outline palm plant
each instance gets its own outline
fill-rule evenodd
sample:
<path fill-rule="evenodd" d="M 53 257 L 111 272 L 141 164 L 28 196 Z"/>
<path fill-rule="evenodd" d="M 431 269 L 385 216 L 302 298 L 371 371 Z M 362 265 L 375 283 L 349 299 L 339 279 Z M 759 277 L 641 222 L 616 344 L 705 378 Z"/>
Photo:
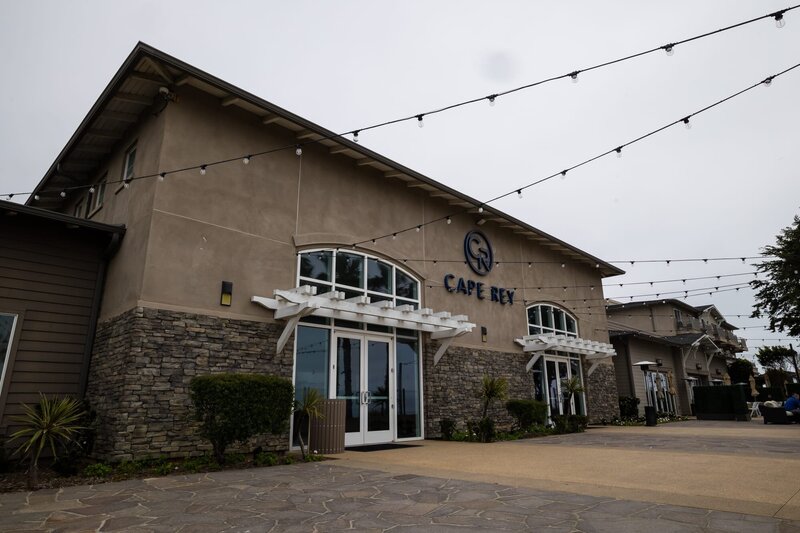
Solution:
<path fill-rule="evenodd" d="M 483 413 L 482 418 L 487 418 L 488 410 L 492 402 L 506 399 L 508 390 L 508 383 L 506 379 L 501 377 L 495 378 L 484 374 L 481 384 L 478 395 L 483 404 Z"/>
<path fill-rule="evenodd" d="M 83 428 L 80 424 L 81 419 L 85 414 L 79 401 L 73 398 L 49 398 L 41 394 L 39 403 L 33 407 L 23 403 L 24 415 L 11 418 L 23 427 L 11 435 L 12 440 L 25 439 L 15 452 L 27 458 L 30 463 L 28 474 L 28 484 L 30 489 L 34 489 L 38 483 L 38 462 L 43 451 L 49 448 L 54 458 L 57 458 L 58 448 L 71 442 Z"/>
<path fill-rule="evenodd" d="M 305 391 L 302 401 L 295 401 L 294 411 L 298 414 L 298 434 L 302 457 L 306 460 L 307 454 L 303 437 L 303 423 L 306 422 L 307 437 L 310 444 L 310 428 L 312 419 L 323 419 L 323 414 L 321 408 L 323 398 L 319 391 L 313 387 Z"/>
<path fill-rule="evenodd" d="M 574 396 L 585 391 L 580 379 L 577 375 L 570 378 L 562 380 L 562 393 L 564 397 L 564 411 L 572 415 L 571 401 Z"/>

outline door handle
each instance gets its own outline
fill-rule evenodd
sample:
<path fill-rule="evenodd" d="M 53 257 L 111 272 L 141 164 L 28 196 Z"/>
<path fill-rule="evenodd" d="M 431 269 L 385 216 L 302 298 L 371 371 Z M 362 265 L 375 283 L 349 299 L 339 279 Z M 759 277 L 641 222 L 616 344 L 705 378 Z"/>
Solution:
<path fill-rule="evenodd" d="M 365 391 L 365 404 L 369 404 L 371 400 L 371 392 L 369 391 Z"/>

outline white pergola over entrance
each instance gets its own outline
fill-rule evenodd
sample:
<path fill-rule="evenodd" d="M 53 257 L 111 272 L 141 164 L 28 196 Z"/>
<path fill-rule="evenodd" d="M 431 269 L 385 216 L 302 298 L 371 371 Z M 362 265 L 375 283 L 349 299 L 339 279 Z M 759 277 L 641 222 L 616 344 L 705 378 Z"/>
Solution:
<path fill-rule="evenodd" d="M 719 353 L 722 351 L 707 334 L 701 336 L 690 345 L 689 349 L 683 352 L 683 360 L 684 374 L 688 375 L 686 371 L 686 363 L 690 355 L 697 352 L 703 344 L 708 349 L 703 351 L 705 352 L 706 371 L 710 372 L 710 363 L 715 354 Z"/>
<path fill-rule="evenodd" d="M 273 291 L 274 298 L 253 296 L 251 301 L 273 311 L 275 319 L 286 319 L 287 323 L 277 343 L 277 351 L 281 352 L 300 319 L 307 316 L 314 316 L 429 332 L 432 339 L 442 341 L 434 357 L 434 365 L 438 363 L 444 353 L 454 339 L 471 331 L 476 325 L 469 322 L 466 315 L 451 316 L 450 312 L 433 312 L 430 308 L 415 309 L 410 305 L 395 306 L 392 301 L 380 301 L 372 302 L 368 296 L 358 296 L 346 299 L 343 291 L 331 291 L 320 295 L 316 295 L 317 287 L 305 285 L 293 289 Z"/>
<path fill-rule="evenodd" d="M 549 350 L 585 355 L 585 359 L 591 363 L 586 375 L 591 375 L 602 359 L 613 357 L 616 353 L 611 344 L 574 337 L 545 333 L 546 334 L 528 335 L 514 340 L 523 347 L 524 352 L 533 352 L 533 356 L 526 366 L 526 371 L 530 371 L 542 355 L 544 351 Z"/>

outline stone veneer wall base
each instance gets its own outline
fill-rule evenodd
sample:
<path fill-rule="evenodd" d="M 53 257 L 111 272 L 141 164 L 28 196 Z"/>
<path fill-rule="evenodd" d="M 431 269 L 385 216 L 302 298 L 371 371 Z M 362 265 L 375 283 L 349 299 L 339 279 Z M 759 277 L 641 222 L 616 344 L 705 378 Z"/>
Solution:
<path fill-rule="evenodd" d="M 250 372 L 292 377 L 292 341 L 281 354 L 276 354 L 277 340 L 282 330 L 281 325 L 138 307 L 99 324 L 90 369 L 87 399 L 98 415 L 99 427 L 95 450 L 97 457 L 112 461 L 131 460 L 153 456 L 181 457 L 210 452 L 210 445 L 198 436 L 189 394 L 189 382 L 196 375 L 229 372 Z M 266 450 L 280 451 L 288 449 L 288 431 L 281 435 L 271 436 L 230 451 L 250 451 L 255 444 Z"/>

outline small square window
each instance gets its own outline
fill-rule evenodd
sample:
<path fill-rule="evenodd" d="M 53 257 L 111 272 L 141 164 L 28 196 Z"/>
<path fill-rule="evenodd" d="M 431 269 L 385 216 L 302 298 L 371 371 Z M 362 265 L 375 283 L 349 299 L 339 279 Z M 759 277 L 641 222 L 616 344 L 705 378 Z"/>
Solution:
<path fill-rule="evenodd" d="M 123 173 L 123 180 L 127 182 L 134 178 L 134 168 L 136 153 L 136 147 L 134 146 L 128 150 L 125 157 L 125 161 Z"/>
<path fill-rule="evenodd" d="M 85 213 L 84 212 L 84 208 L 85 204 L 83 199 L 82 199 L 75 205 L 74 209 L 73 214 L 74 217 L 83 218 Z"/>

